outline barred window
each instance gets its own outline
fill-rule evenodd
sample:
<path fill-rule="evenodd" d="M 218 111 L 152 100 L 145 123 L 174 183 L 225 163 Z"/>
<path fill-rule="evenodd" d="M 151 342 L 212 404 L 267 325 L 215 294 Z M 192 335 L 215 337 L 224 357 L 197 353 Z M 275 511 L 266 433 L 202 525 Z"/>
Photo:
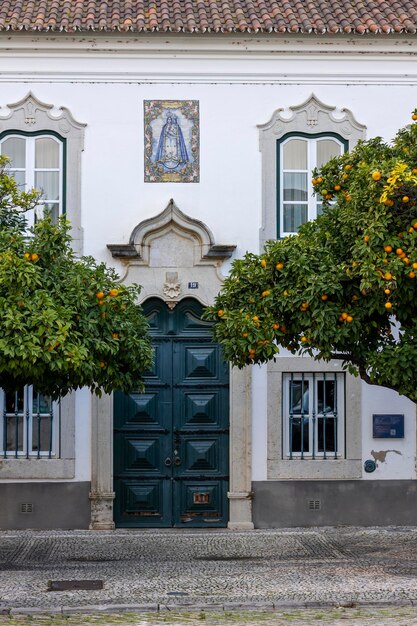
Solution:
<path fill-rule="evenodd" d="M 13 457 L 18 458 L 26 457 L 51 458 L 56 454 L 55 447 L 57 405 L 50 397 L 35 391 L 32 386 L 27 386 L 13 393 L 0 391 L 0 396 L 3 408 L 3 426 L 0 435 L 0 443 L 3 458 Z"/>
<path fill-rule="evenodd" d="M 293 373 L 284 375 L 283 387 L 285 446 L 284 455 L 290 459 L 319 459 L 343 458 L 345 410 L 345 375 L 341 373 Z"/>

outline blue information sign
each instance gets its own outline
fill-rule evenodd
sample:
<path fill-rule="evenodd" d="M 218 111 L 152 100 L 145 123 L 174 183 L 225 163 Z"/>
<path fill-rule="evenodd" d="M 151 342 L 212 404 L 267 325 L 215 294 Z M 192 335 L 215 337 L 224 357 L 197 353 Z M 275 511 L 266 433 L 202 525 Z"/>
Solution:
<path fill-rule="evenodd" d="M 404 414 L 373 414 L 373 438 L 404 438 Z"/>

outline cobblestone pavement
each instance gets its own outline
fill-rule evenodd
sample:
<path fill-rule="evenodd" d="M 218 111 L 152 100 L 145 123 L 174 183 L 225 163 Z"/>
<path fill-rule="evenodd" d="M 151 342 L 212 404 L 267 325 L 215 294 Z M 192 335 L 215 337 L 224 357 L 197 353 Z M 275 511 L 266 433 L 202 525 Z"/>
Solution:
<path fill-rule="evenodd" d="M 412 621 L 417 605 L 417 528 L 342 528 L 270 530 L 241 532 L 223 531 L 135 531 L 89 532 L 0 531 L 0 611 L 4 616 L 4 624 L 11 624 L 10 617 L 42 611 L 56 614 L 56 624 L 78 622 L 60 622 L 59 614 L 73 612 L 99 612 L 103 610 L 159 613 L 161 619 L 174 610 L 192 608 L 194 618 L 199 610 L 206 612 L 205 623 L 209 624 L 208 614 L 251 610 L 286 611 L 317 607 L 325 612 L 332 607 L 358 605 L 364 610 L 370 604 L 383 602 L 408 613 L 405 622 L 388 620 L 386 624 L 417 624 L 417 620 Z M 48 591 L 48 581 L 73 580 L 83 581 L 87 579 L 103 580 L 103 590 Z M 341 618 L 340 624 L 368 625 L 367 621 L 351 622 Z"/>

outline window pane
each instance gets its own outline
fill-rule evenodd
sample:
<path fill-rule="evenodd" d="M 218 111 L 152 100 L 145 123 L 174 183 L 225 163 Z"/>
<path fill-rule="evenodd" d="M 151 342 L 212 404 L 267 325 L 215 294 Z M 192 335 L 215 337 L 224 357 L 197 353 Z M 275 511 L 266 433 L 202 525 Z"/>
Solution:
<path fill-rule="evenodd" d="M 36 139 L 35 146 L 35 168 L 59 168 L 59 144 L 51 138 L 44 138 L 46 137 Z"/>
<path fill-rule="evenodd" d="M 334 140 L 328 139 L 317 140 L 317 167 L 320 168 L 325 164 L 332 158 L 341 154 L 341 145 Z"/>
<path fill-rule="evenodd" d="M 290 381 L 290 390 L 289 411 L 290 415 L 296 414 L 307 413 L 309 412 L 309 381 Z"/>
<path fill-rule="evenodd" d="M 35 188 L 41 191 L 43 195 L 43 200 L 59 200 L 59 172 L 35 172 Z"/>
<path fill-rule="evenodd" d="M 307 183 L 307 173 L 284 173 L 283 177 L 284 179 L 284 201 L 302 201 L 307 202 L 308 198 Z"/>
<path fill-rule="evenodd" d="M 7 430 L 6 445 L 6 451 L 13 452 L 17 451 L 22 453 L 23 449 L 23 416 L 22 415 L 18 416 L 10 416 L 6 417 L 6 426 Z"/>
<path fill-rule="evenodd" d="M 19 392 L 13 393 L 9 393 L 5 394 L 5 403 L 6 413 L 23 413 L 24 407 L 24 392 L 22 388 Z"/>
<path fill-rule="evenodd" d="M 293 418 L 291 425 L 291 433 L 292 433 L 290 441 L 291 443 L 291 453 L 309 452 L 309 417 L 304 418 Z"/>
<path fill-rule="evenodd" d="M 34 392 L 33 395 L 33 413 L 35 414 L 39 413 L 44 414 L 50 414 L 51 410 L 52 402 L 51 397 L 46 395 Z"/>
<path fill-rule="evenodd" d="M 17 168 L 25 168 L 26 141 L 24 138 L 16 137 L 10 137 L 2 142 L 1 150 L 2 154 L 8 156 L 11 160 L 11 166 Z"/>
<path fill-rule="evenodd" d="M 10 170 L 10 174 L 13 176 L 16 181 L 17 184 L 20 188 L 20 190 L 24 190 L 25 182 L 25 171 L 16 171 Z"/>
<path fill-rule="evenodd" d="M 284 223 L 283 232 L 297 232 L 300 225 L 307 221 L 308 213 L 307 204 L 284 204 Z"/>
<path fill-rule="evenodd" d="M 44 212 L 46 212 L 50 213 L 51 217 L 53 223 L 58 223 L 59 213 L 59 204 L 57 203 L 48 202 L 43 205 L 42 206 Z"/>
<path fill-rule="evenodd" d="M 317 446 L 318 452 L 324 452 L 328 453 L 337 451 L 335 447 L 336 435 L 336 420 L 332 417 L 322 418 L 318 417 L 317 420 L 318 437 Z"/>
<path fill-rule="evenodd" d="M 334 413 L 336 408 L 335 405 L 335 380 L 318 380 L 317 383 L 317 402 L 318 404 L 317 409 L 318 413 Z"/>
<path fill-rule="evenodd" d="M 308 170 L 307 161 L 307 142 L 299 139 L 292 139 L 283 145 L 283 169 L 298 170 Z"/>
<path fill-rule="evenodd" d="M 51 445 L 51 437 L 52 421 L 50 416 L 33 414 L 32 431 L 32 451 L 38 451 L 49 452 Z"/>

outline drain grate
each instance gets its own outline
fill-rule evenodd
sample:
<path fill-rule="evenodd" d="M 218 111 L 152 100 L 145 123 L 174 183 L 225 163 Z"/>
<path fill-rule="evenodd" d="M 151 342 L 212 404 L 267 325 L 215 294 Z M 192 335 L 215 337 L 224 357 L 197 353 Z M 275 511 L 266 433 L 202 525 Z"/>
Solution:
<path fill-rule="evenodd" d="M 308 500 L 308 506 L 309 510 L 321 510 L 321 500 L 317 499 L 313 499 L 315 500 Z"/>
<path fill-rule="evenodd" d="M 48 591 L 57 591 L 80 590 L 99 590 L 103 589 L 103 580 L 87 580 L 76 580 L 48 581 Z"/>

